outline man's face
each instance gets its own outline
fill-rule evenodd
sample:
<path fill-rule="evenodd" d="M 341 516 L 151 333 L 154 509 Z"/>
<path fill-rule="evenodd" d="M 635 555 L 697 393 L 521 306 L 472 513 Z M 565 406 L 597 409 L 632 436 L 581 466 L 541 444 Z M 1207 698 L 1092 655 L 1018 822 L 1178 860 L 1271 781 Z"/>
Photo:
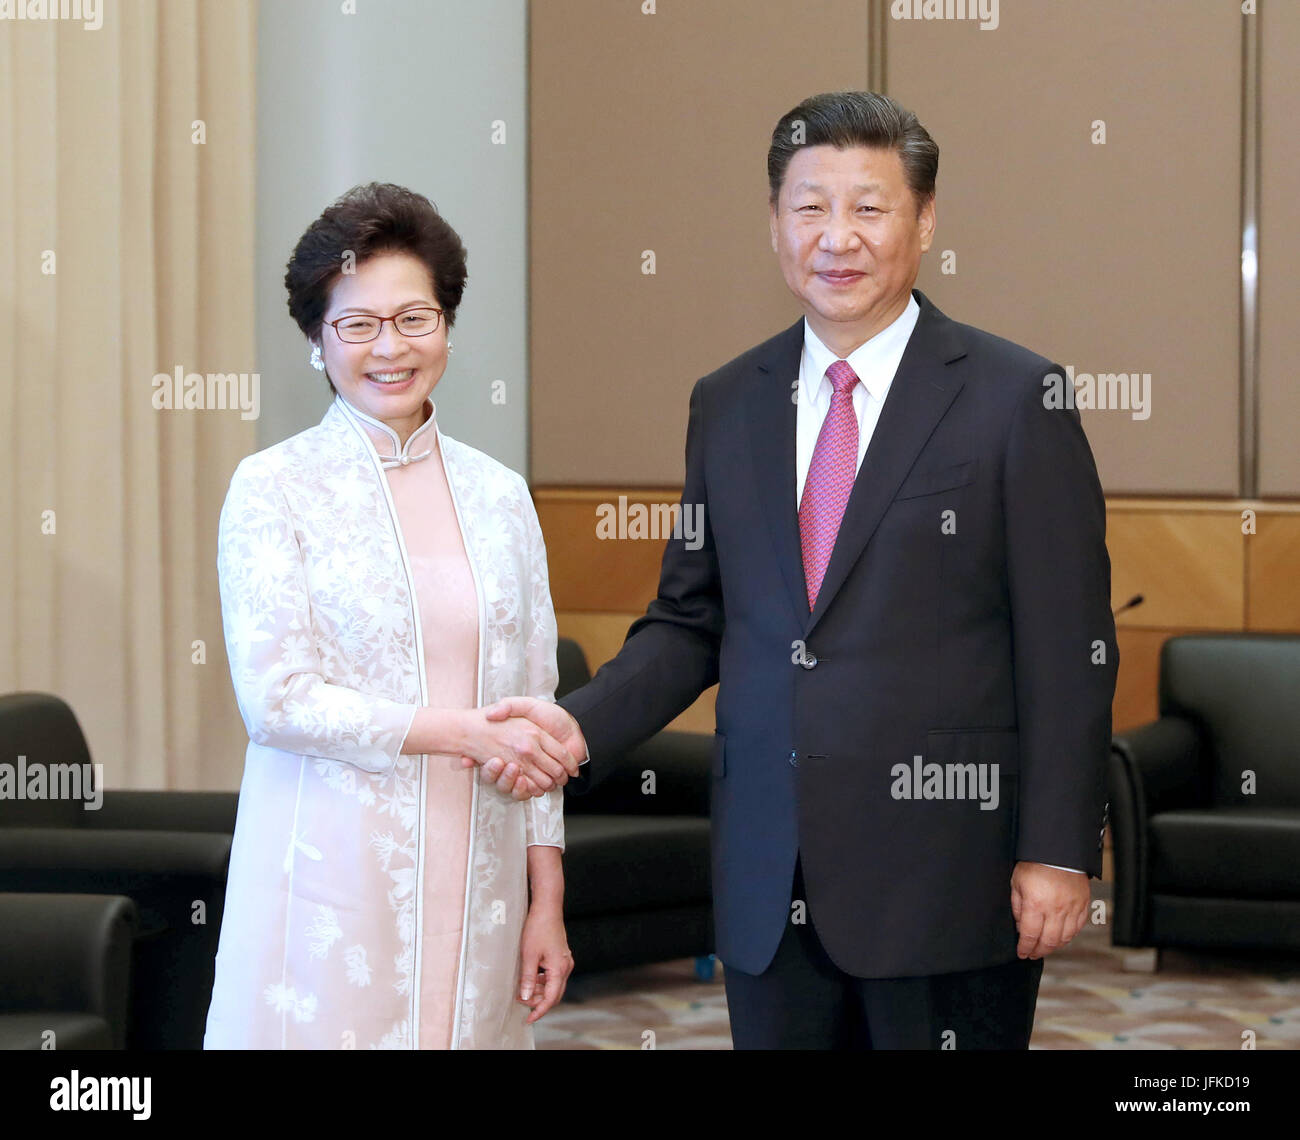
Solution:
<path fill-rule="evenodd" d="M 815 333 L 834 350 L 856 347 L 891 323 L 905 309 L 919 269 L 921 255 L 930 248 L 935 222 L 933 199 L 925 202 L 919 212 L 896 150 L 859 147 L 842 149 L 821 145 L 799 149 L 789 163 L 776 205 L 770 211 L 771 240 L 787 285 L 800 301 Z"/>

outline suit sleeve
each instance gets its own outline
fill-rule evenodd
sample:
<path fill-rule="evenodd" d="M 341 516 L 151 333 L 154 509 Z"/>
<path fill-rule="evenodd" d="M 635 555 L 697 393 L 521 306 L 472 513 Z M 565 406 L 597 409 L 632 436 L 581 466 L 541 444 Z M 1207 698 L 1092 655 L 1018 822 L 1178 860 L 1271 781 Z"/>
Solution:
<path fill-rule="evenodd" d="M 1114 621 L 1110 608 L 1110 564 L 1105 542 L 1105 501 L 1090 448 L 1076 409 L 1049 407 L 1045 399 L 1044 374 L 1039 373 L 1022 394 L 1011 419 L 1005 453 L 1003 497 L 1020 758 L 1017 860 L 1083 869 L 1099 879 L 1106 804 L 1106 763 L 1111 737 L 1111 709 L 1118 664 Z"/>
<path fill-rule="evenodd" d="M 306 573 L 289 506 L 272 472 L 245 459 L 235 472 L 219 519 L 218 576 L 225 641 L 237 702 L 249 735 L 255 743 L 288 752 L 337 760 L 377 774 L 390 770 L 397 759 L 419 705 L 399 703 L 328 681 L 314 635 Z"/>
<path fill-rule="evenodd" d="M 559 702 L 577 719 L 592 758 L 568 785 L 576 795 L 588 790 L 604 776 L 610 761 L 630 751 L 681 713 L 718 678 L 718 662 L 723 624 L 723 607 L 717 557 L 708 506 L 705 472 L 706 404 L 704 381 L 699 381 L 692 392 L 687 432 L 682 508 L 693 507 L 702 519 L 699 549 L 688 549 L 685 532 L 667 539 L 657 596 L 644 614 L 633 623 L 617 656 L 602 666 L 589 683 Z"/>
<path fill-rule="evenodd" d="M 521 511 L 527 536 L 530 581 L 526 589 L 526 660 L 527 696 L 553 702 L 558 679 L 557 654 L 557 626 L 550 592 L 545 544 L 539 521 L 526 482 L 520 477 L 518 483 Z M 525 801 L 526 846 L 540 845 L 557 847 L 564 851 L 563 788 L 557 787 Z"/>

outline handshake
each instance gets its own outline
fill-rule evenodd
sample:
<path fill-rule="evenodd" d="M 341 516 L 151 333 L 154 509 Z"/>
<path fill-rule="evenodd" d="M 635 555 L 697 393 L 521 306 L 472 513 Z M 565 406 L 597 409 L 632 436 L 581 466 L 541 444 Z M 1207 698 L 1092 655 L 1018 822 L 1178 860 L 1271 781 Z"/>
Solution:
<path fill-rule="evenodd" d="M 521 801 L 564 785 L 570 776 L 578 776 L 579 766 L 587 757 L 585 740 L 575 719 L 556 703 L 528 697 L 511 697 L 471 712 L 462 763 L 463 767 L 481 766 L 483 782 L 495 784 L 498 790 Z"/>

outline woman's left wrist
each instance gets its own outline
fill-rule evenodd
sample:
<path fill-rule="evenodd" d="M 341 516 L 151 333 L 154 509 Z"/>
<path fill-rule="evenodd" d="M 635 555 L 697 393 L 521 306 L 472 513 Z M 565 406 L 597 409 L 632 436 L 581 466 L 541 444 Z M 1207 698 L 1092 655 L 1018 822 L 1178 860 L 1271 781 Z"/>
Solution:
<path fill-rule="evenodd" d="M 563 895 L 547 891 L 533 891 L 530 896 L 529 915 L 545 916 L 550 915 L 562 916 L 563 910 Z"/>

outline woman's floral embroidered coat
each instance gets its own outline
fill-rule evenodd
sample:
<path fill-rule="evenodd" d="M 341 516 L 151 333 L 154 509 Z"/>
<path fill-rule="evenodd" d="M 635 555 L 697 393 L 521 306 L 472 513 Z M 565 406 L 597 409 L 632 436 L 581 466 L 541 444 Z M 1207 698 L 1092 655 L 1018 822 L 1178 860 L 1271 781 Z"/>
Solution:
<path fill-rule="evenodd" d="M 205 1048 L 414 1048 L 419 1046 L 423 867 L 430 839 L 425 835 L 424 758 L 399 753 L 417 709 L 426 702 L 423 643 L 407 556 L 380 456 L 352 407 L 337 397 L 319 425 L 242 461 L 234 474 L 220 519 L 218 565 L 224 628 L 236 697 L 249 734 Z M 552 700 L 556 683 L 556 629 L 540 527 L 524 479 L 488 456 L 439 433 L 439 446 L 476 587 L 479 611 L 478 703 L 521 694 Z M 464 927 L 451 1044 L 453 1048 L 533 1047 L 527 1007 L 517 1001 L 520 935 L 527 907 L 526 845 L 564 846 L 561 791 L 521 803 L 474 779 Z"/>

